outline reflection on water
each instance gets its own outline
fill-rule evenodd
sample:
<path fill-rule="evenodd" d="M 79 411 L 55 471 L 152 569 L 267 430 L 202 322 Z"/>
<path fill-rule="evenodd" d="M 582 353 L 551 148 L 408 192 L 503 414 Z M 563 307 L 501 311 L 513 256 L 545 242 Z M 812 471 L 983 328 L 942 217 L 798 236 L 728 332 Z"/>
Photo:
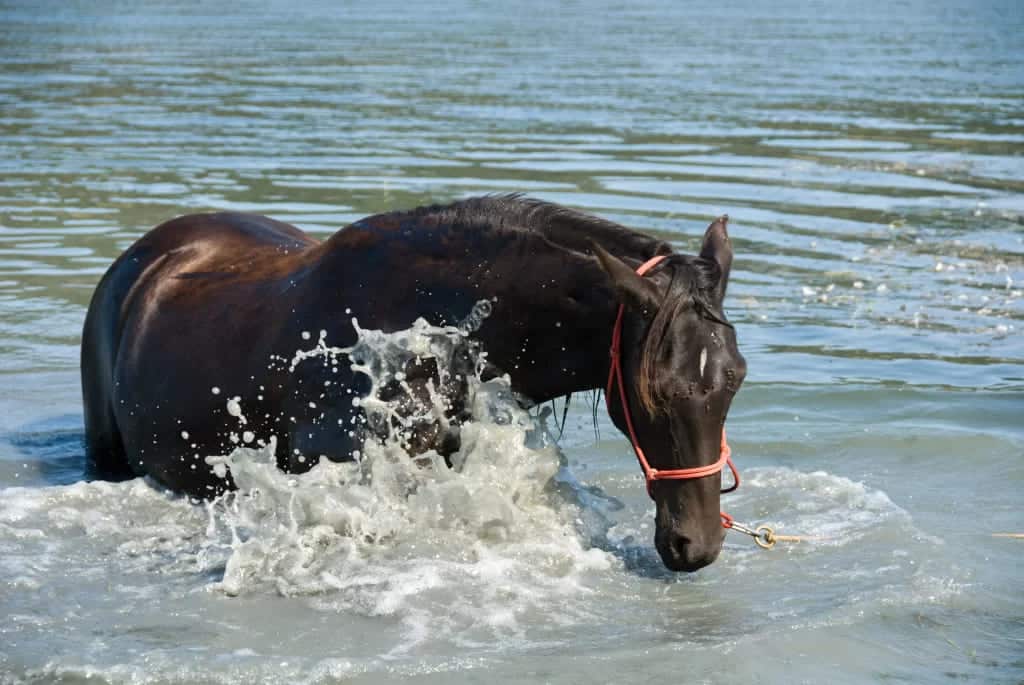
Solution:
<path fill-rule="evenodd" d="M 512 11 L 476 3 L 336 7 L 277 2 L 253 5 L 0 2 L 0 390 L 0 486 L 29 485 L 25 491 L 0 490 L 0 548 L 19 599 L 0 601 L 13 647 L 0 645 L 0 669 L 73 679 L 94 662 L 108 680 L 166 674 L 226 673 L 261 679 L 398 676 L 486 667 L 500 678 L 584 676 L 659 675 L 662 668 L 632 651 L 652 635 L 667 666 L 681 649 L 696 676 L 711 681 L 877 679 L 935 680 L 940 675 L 1019 681 L 1022 619 L 1018 549 L 987 537 L 987 531 L 1021 529 L 1024 381 L 1024 13 L 1017 2 L 777 3 L 701 7 L 669 2 L 521 4 Z M 210 605 L 192 553 L 204 516 L 139 484 L 56 487 L 82 478 L 77 360 L 81 321 L 93 287 L 113 258 L 147 228 L 178 214 L 209 209 L 261 212 L 323 236 L 368 213 L 477 194 L 517 191 L 589 210 L 693 249 L 710 218 L 728 212 L 737 256 L 728 301 L 751 372 L 729 421 L 740 466 L 754 468 L 752 482 L 728 505 L 735 515 L 785 526 L 847 524 L 864 539 L 836 552 L 811 547 L 761 556 L 731 537 L 719 564 L 693 578 L 647 577 L 651 513 L 624 442 L 603 418 L 597 440 L 584 402 L 574 408 L 562 443 L 573 479 L 600 488 L 580 516 L 607 516 L 611 528 L 601 543 L 624 564 L 571 592 L 573 625 L 561 632 L 537 616 L 518 616 L 516 639 L 505 645 L 432 643 L 426 654 L 381 657 L 397 623 L 297 604 Z M 77 555 L 97 577 L 110 572 L 123 581 L 119 595 L 66 582 L 61 590 L 81 611 L 119 626 L 117 599 L 134 592 L 157 608 L 106 635 L 107 646 L 86 657 L 81 642 L 61 652 L 46 631 L 63 618 L 61 602 L 41 599 L 43 572 L 11 552 L 18 526 L 53 537 L 54 554 Z M 353 651 L 372 657 L 329 660 L 306 642 L 281 648 L 270 633 L 254 638 L 220 637 L 225 658 L 202 660 L 199 672 L 175 670 L 183 652 L 269 616 L 298 636 L 317 628 L 358 634 Z M 98 522 L 134 514 L 149 525 L 165 516 L 181 523 L 166 541 L 129 533 L 106 536 Z M 103 494 L 126 498 L 124 508 L 89 514 Z M 643 625 L 618 603 L 651 599 Z M 80 542 L 76 525 L 95 532 L 106 557 Z M 178 588 L 167 606 L 155 600 L 166 581 Z M 700 645 L 733 650 L 726 666 Z M 750 643 L 767 647 L 764 662 L 747 656 Z M 156 643 L 161 647 L 140 667 L 132 661 Z M 419 617 L 444 633 L 442 613 Z M 574 659 L 597 651 L 600 669 Z"/>

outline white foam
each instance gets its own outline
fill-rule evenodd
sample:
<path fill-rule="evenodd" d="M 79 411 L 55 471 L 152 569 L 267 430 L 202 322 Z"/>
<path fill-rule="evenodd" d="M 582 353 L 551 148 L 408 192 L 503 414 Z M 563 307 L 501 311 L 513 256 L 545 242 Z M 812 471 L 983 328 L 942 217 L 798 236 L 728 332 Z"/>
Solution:
<path fill-rule="evenodd" d="M 809 536 L 816 545 L 844 546 L 876 531 L 887 521 L 894 519 L 902 525 L 910 525 L 909 515 L 899 507 L 882 491 L 869 488 L 865 484 L 822 471 L 804 472 L 782 467 L 752 469 L 744 473 L 743 498 L 756 500 L 762 511 L 774 511 L 759 522 L 775 527 L 777 533 L 794 533 Z"/>

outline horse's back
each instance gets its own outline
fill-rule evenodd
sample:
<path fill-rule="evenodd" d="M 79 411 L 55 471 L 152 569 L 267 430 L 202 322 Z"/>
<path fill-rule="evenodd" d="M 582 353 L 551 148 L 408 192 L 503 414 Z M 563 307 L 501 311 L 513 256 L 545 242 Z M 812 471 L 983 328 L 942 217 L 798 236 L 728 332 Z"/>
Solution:
<path fill-rule="evenodd" d="M 260 215 L 229 212 L 183 215 L 163 223 L 150 230 L 125 251 L 114 263 L 107 272 L 134 271 L 136 267 L 130 264 L 145 266 L 167 255 L 187 251 L 197 258 L 228 263 L 237 261 L 249 252 L 273 249 L 285 254 L 317 245 L 317 241 L 294 226 Z"/>
<path fill-rule="evenodd" d="M 130 336 L 129 347 L 136 346 L 138 326 L 134 324 L 169 298 L 194 297 L 198 300 L 210 295 L 209 285 L 235 278 L 259 278 L 261 272 L 286 272 L 298 256 L 319 243 L 293 226 L 258 215 L 225 212 L 182 216 L 159 225 L 140 238 L 115 261 L 100 281 L 90 303 L 83 330 L 81 364 L 87 450 L 93 470 L 102 477 L 127 477 L 143 471 L 131 467 L 125 457 L 125 443 L 118 423 L 114 389 L 125 335 Z"/>

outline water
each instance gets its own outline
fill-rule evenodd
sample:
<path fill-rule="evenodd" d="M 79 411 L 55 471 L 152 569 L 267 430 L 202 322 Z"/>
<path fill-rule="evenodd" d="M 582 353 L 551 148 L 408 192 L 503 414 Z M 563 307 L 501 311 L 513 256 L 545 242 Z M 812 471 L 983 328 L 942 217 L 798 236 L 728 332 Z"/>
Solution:
<path fill-rule="evenodd" d="M 638 3 L 528 3 L 513 10 L 476 4 L 344 8 L 273 2 L 224 9 L 183 3 L 1 3 L 0 40 L 0 682 L 29 682 L 646 681 L 723 682 L 1019 682 L 1024 676 L 1023 543 L 990 534 L 1024 531 L 1024 394 L 1024 10 L 1015 2 L 756 4 L 699 8 L 655 0 Z M 727 307 L 751 370 L 730 414 L 730 439 L 746 481 L 725 505 L 736 518 L 819 539 L 763 552 L 732 533 L 718 563 L 692 576 L 666 574 L 653 551 L 651 510 L 626 443 L 599 410 L 596 438 L 587 401 L 577 399 L 557 447 L 495 388 L 460 471 L 410 467 L 392 454 L 368 462 L 393 471 L 390 492 L 371 492 L 350 467 L 321 468 L 295 484 L 262 468 L 265 451 L 237 453 L 268 497 L 197 507 L 142 482 L 84 483 L 77 345 L 87 299 L 109 262 L 144 230 L 176 214 L 207 209 L 256 210 L 323 236 L 354 219 L 382 210 L 502 190 L 521 191 L 598 213 L 693 249 L 710 218 L 728 211 L 737 255 Z"/>

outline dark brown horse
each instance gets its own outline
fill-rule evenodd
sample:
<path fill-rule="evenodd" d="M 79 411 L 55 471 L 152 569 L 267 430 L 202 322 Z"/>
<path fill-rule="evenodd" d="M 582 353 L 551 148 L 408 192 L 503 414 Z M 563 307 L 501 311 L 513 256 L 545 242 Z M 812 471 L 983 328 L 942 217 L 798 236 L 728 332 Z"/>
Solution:
<path fill-rule="evenodd" d="M 699 256 L 674 255 L 669 244 L 592 216 L 519 196 L 499 196 L 373 216 L 351 224 L 321 243 L 294 227 L 262 216 L 228 213 L 183 216 L 154 228 L 120 256 L 102 279 L 92 299 L 84 327 L 81 359 L 88 452 L 94 470 L 109 478 L 145 475 L 172 489 L 196 497 L 210 497 L 234 486 L 229 475 L 220 478 L 199 456 L 228 453 L 233 445 L 224 429 L 233 419 L 228 397 L 239 397 L 253 434 L 276 437 L 279 468 L 294 472 L 306 471 L 320 457 L 348 461 L 368 434 L 338 426 L 359 425 L 360 408 L 351 399 L 370 390 L 366 377 L 347 369 L 331 375 L 318 365 L 300 365 L 292 372 L 270 362 L 309 345 L 308 333 L 326 332 L 333 345 L 351 345 L 356 339 L 352 318 L 365 329 L 401 330 L 421 316 L 434 325 L 458 324 L 482 299 L 493 302 L 493 312 L 473 333 L 498 371 L 510 374 L 513 389 L 535 403 L 604 385 L 609 369 L 609 345 L 618 304 L 625 303 L 622 359 L 627 395 L 640 443 L 654 468 L 684 468 L 716 462 L 725 416 L 745 374 L 745 364 L 721 309 L 733 255 L 723 216 L 708 227 Z M 669 569 L 691 571 L 715 560 L 725 535 L 719 519 L 720 473 L 707 478 L 654 482 L 658 551 Z M 638 264 L 660 253 L 669 257 L 644 278 L 633 272 Z M 426 433 L 439 449 L 451 451 L 451 434 Z M 614 402 L 610 417 L 623 430 L 622 409 Z M 323 392 L 325 379 L 334 383 L 335 392 Z"/>

